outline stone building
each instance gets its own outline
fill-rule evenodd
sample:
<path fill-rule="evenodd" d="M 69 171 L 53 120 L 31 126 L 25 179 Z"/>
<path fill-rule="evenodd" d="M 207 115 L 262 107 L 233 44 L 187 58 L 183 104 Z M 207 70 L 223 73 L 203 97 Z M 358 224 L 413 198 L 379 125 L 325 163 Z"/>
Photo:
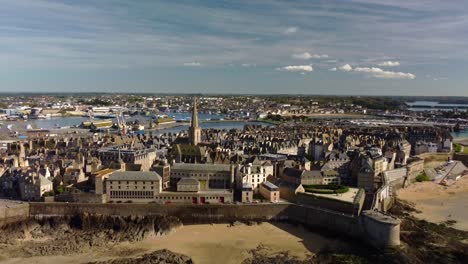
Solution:
<path fill-rule="evenodd" d="M 435 153 L 438 151 L 438 147 L 436 143 L 422 141 L 418 141 L 417 143 L 416 141 L 414 152 L 415 150 L 415 155 L 418 155 L 424 153 Z"/>
<path fill-rule="evenodd" d="M 22 178 L 19 183 L 20 194 L 21 200 L 34 201 L 39 201 L 44 193 L 48 192 L 53 191 L 53 183 L 45 177 L 41 175 L 36 176 L 34 175 L 29 175 Z"/>
<path fill-rule="evenodd" d="M 258 186 L 267 179 L 268 176 L 273 175 L 273 166 L 270 162 L 266 162 L 262 164 L 256 164 L 248 163 L 242 166 L 238 166 L 236 170 L 236 184 L 239 189 L 246 183 L 250 183 L 252 188 L 256 193 L 258 190 Z"/>
<path fill-rule="evenodd" d="M 156 158 L 156 153 L 154 149 L 148 148 L 134 148 L 130 145 L 117 145 L 119 146 L 105 147 L 101 148 L 98 152 L 99 158 L 103 166 L 108 167 L 111 165 L 109 164 L 122 160 L 127 164 L 133 165 L 131 164 L 139 165 L 141 171 L 149 171 L 154 162 Z"/>
<path fill-rule="evenodd" d="M 196 179 L 192 177 L 183 177 L 185 178 L 181 178 L 177 183 L 177 192 L 196 192 L 200 191 L 200 182 Z"/>
<path fill-rule="evenodd" d="M 170 184 L 174 189 L 178 182 L 183 178 L 192 177 L 196 179 L 200 182 L 200 190 L 219 189 L 230 189 L 234 187 L 234 181 L 235 169 L 234 165 L 218 164 L 195 164 L 179 163 L 175 163 L 171 168 Z"/>
<path fill-rule="evenodd" d="M 241 202 L 244 203 L 248 203 L 253 201 L 253 188 L 251 184 L 247 182 L 242 185 L 241 196 Z"/>
<path fill-rule="evenodd" d="M 158 163 L 158 164 L 152 166 L 151 171 L 154 171 L 159 174 L 162 178 L 162 188 L 165 189 L 169 187 L 171 170 L 170 164 L 167 163 L 167 161 L 163 160 Z"/>
<path fill-rule="evenodd" d="M 121 171 L 118 171 L 113 173 L 108 177 L 106 185 L 107 202 L 149 202 L 154 201 L 156 196 L 162 191 L 161 178 L 156 172 Z"/>
<path fill-rule="evenodd" d="M 270 202 L 278 202 L 280 198 L 280 192 L 279 188 L 275 185 L 268 181 L 264 181 L 260 186 L 259 191 L 262 196 L 267 200 Z"/>
<path fill-rule="evenodd" d="M 357 179 L 357 184 L 358 188 L 363 188 L 367 192 L 373 192 L 377 186 L 381 181 L 379 176 L 384 170 L 384 165 L 385 158 L 381 156 L 375 157 L 371 157 L 367 155 L 363 155 L 361 158 L 361 164 Z"/>

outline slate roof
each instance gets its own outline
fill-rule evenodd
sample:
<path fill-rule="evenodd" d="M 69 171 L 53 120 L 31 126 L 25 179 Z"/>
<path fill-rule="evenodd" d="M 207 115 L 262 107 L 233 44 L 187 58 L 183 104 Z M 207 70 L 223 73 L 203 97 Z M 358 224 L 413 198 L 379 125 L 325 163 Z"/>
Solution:
<path fill-rule="evenodd" d="M 175 163 L 171 168 L 171 170 L 178 170 L 199 171 L 213 171 L 217 172 L 224 171 L 230 171 L 231 169 L 231 165 L 227 164 L 200 164 L 180 163 Z"/>
<path fill-rule="evenodd" d="M 113 173 L 109 176 L 109 180 L 120 180 L 124 181 L 128 180 L 135 181 L 159 181 L 161 180 L 161 176 L 155 172 L 151 172 L 131 171 L 119 171 Z"/>
<path fill-rule="evenodd" d="M 192 177 L 184 177 L 180 179 L 177 183 L 178 186 L 180 184 L 185 185 L 199 185 L 199 181 L 196 179 Z"/>
<path fill-rule="evenodd" d="M 300 170 L 293 168 L 288 168 L 290 167 L 286 168 L 285 168 L 283 172 L 286 175 L 290 177 L 298 178 L 300 179 L 302 174 L 302 170 Z"/>
<path fill-rule="evenodd" d="M 277 186 L 270 182 L 266 181 L 262 183 L 262 187 L 263 186 L 269 190 L 272 191 L 276 191 L 280 189 Z"/>

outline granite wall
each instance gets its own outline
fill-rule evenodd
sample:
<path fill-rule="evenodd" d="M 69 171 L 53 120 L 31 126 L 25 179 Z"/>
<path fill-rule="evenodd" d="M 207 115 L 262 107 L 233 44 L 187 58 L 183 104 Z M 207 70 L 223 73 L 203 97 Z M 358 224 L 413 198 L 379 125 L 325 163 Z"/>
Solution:
<path fill-rule="evenodd" d="M 178 217 L 184 224 L 207 223 L 228 223 L 236 221 L 285 221 L 302 224 L 311 228 L 351 237 L 380 248 L 389 247 L 399 245 L 399 220 L 395 219 L 391 221 L 377 212 L 364 213 L 360 216 L 352 215 L 309 206 L 285 203 L 277 204 L 246 204 L 242 205 L 226 204 L 194 205 L 183 205 L 135 204 L 102 204 L 68 203 L 30 203 L 30 216 L 54 216 L 73 215 L 85 213 L 90 214 L 113 215 L 169 215 Z M 371 234 L 379 234 L 375 236 Z"/>

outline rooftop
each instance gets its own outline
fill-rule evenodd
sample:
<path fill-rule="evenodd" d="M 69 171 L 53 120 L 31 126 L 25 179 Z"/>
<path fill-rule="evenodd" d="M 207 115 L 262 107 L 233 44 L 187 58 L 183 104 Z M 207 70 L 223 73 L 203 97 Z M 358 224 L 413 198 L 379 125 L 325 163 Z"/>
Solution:
<path fill-rule="evenodd" d="M 333 199 L 344 202 L 353 203 L 360 189 L 359 188 L 355 188 L 349 187 L 349 191 L 345 192 L 347 193 L 335 194 L 329 194 L 309 193 L 305 193 L 303 194 L 327 198 L 332 199 Z"/>
<path fill-rule="evenodd" d="M 179 186 L 179 184 L 190 185 L 199 185 L 199 181 L 196 179 L 192 177 L 184 177 L 180 179 L 177 183 Z"/>
<path fill-rule="evenodd" d="M 267 189 L 271 191 L 276 191 L 280 189 L 275 185 L 272 183 L 268 181 L 266 181 L 262 183 L 263 186 L 267 188 Z"/>
<path fill-rule="evenodd" d="M 128 180 L 135 181 L 160 181 L 161 179 L 160 175 L 155 172 L 151 172 L 131 171 L 116 171 L 109 176 L 109 180 L 120 180 L 124 181 Z"/>
<path fill-rule="evenodd" d="M 171 168 L 171 170 L 180 170 L 201 171 L 230 171 L 231 169 L 231 165 L 225 164 L 197 164 L 179 163 L 175 163 Z"/>
<path fill-rule="evenodd" d="M 100 170 L 94 173 L 95 175 L 95 177 L 101 177 L 107 174 L 114 172 L 116 170 L 107 168 L 106 169 Z"/>

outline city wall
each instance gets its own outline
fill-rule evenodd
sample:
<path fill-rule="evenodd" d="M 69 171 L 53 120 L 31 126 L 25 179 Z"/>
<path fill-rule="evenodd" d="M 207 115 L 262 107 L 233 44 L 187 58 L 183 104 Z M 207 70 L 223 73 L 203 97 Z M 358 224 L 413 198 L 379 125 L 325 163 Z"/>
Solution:
<path fill-rule="evenodd" d="M 393 219 L 383 221 L 383 216 L 375 212 L 370 214 L 363 212 L 362 216 L 354 216 L 323 209 L 294 204 L 262 204 L 240 205 L 221 204 L 203 205 L 170 205 L 148 204 L 90 204 L 68 203 L 30 203 L 30 216 L 55 216 L 74 215 L 83 213 L 107 215 L 129 216 L 134 215 L 165 215 L 176 216 L 185 224 L 208 223 L 228 223 L 236 221 L 285 221 L 302 224 L 313 229 L 351 237 L 380 248 L 391 247 L 400 245 L 399 232 L 399 220 Z"/>
<path fill-rule="evenodd" d="M 8 206 L 4 206 L 0 207 L 0 227 L 4 226 L 4 225 L 28 219 L 29 215 L 29 206 L 27 203 L 23 203 L 25 204 L 15 205 L 10 207 Z"/>
<path fill-rule="evenodd" d="M 468 166 L 468 154 L 459 154 L 455 153 L 453 157 L 454 160 L 458 160 L 462 162 L 465 166 Z M 468 146 L 465 146 L 465 148 L 468 148 Z"/>

